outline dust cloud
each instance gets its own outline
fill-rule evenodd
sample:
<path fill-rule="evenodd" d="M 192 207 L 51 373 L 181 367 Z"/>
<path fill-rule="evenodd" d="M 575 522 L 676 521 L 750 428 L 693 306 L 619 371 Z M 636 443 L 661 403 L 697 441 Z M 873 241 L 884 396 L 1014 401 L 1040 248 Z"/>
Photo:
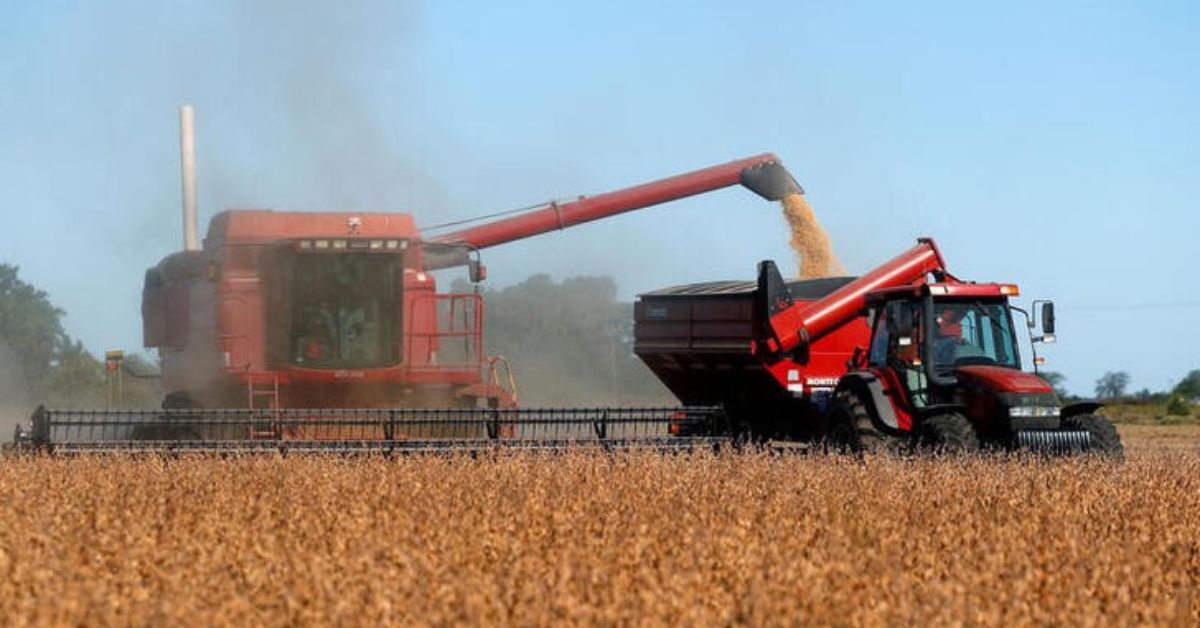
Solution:
<path fill-rule="evenodd" d="M 799 268 L 799 277 L 803 279 L 812 279 L 846 274 L 845 270 L 832 251 L 829 235 L 817 220 L 813 210 L 802 194 L 794 193 L 785 196 L 781 201 L 784 214 L 791 231 L 790 247 L 797 253 Z"/>
<path fill-rule="evenodd" d="M 0 442 L 8 442 L 17 425 L 26 422 L 32 410 L 28 387 L 21 362 L 15 352 L 4 342 L 0 340 Z"/>

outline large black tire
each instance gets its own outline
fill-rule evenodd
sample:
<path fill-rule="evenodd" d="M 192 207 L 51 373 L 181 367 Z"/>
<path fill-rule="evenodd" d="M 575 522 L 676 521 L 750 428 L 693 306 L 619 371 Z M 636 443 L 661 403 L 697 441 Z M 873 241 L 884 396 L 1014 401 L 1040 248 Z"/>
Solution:
<path fill-rule="evenodd" d="M 844 390 L 836 393 L 833 406 L 827 417 L 825 429 L 825 441 L 826 449 L 833 452 L 858 454 L 869 453 L 883 453 L 887 451 L 888 437 L 876 427 L 866 404 L 857 393 Z"/>
<path fill-rule="evenodd" d="M 1100 455 L 1118 457 L 1123 456 L 1124 451 L 1120 436 L 1114 425 L 1106 418 L 1090 414 L 1082 414 L 1063 418 L 1062 425 L 1064 429 L 1077 430 L 1084 430 L 1090 433 L 1092 444 L 1091 452 Z"/>
<path fill-rule="evenodd" d="M 966 454 L 978 452 L 980 448 L 980 440 L 975 429 L 965 416 L 957 412 L 949 412 L 926 417 L 922 422 L 919 434 L 921 447 L 934 453 L 943 454 Z"/>

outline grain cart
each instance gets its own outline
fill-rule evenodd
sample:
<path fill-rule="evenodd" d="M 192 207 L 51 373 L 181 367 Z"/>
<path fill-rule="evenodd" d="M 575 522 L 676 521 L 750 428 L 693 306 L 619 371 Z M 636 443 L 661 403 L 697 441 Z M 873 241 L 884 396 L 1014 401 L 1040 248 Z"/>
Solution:
<path fill-rule="evenodd" d="M 1019 292 L 1016 284 L 963 282 L 950 274 L 933 239 L 921 239 L 915 247 L 860 277 L 785 282 L 772 261 L 760 263 L 757 282 L 714 282 L 675 287 L 641 295 L 636 306 L 635 351 L 684 405 L 723 407 L 730 431 L 744 438 L 822 442 L 835 449 L 856 451 L 920 447 L 942 450 L 974 451 L 984 446 L 1066 453 L 1089 450 L 1120 454 L 1122 445 L 1113 425 L 1095 414 L 1099 403 L 1061 404 L 1052 387 L 1035 374 L 1022 372 L 1015 313 L 1028 314 L 1008 304 Z M 1042 335 L 1032 340 L 1053 341 L 1054 325 L 1053 303 L 1042 303 Z M 708 426 L 678 422 L 673 432 L 684 436 L 700 433 Z"/>

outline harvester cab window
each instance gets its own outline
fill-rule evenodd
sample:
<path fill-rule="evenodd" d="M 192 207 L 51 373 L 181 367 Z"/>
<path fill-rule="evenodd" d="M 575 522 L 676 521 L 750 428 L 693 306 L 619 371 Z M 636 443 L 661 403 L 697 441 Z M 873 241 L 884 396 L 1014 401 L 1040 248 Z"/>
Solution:
<path fill-rule="evenodd" d="M 292 280 L 292 361 L 297 364 L 317 368 L 370 368 L 394 363 L 392 338 L 397 286 L 394 264 L 389 257 L 357 254 L 316 254 L 298 256 Z"/>

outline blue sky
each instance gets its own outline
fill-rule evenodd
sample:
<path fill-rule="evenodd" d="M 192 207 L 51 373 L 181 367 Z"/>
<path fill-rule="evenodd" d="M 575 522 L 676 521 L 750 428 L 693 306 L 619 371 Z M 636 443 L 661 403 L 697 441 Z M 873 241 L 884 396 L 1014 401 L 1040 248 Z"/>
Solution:
<path fill-rule="evenodd" d="M 1195 273 L 1200 189 L 1200 7 L 1187 2 L 833 3 L 569 3 L 229 2 L 6 2 L 0 10 L 0 261 L 12 263 L 67 311 L 67 330 L 94 350 L 140 346 L 139 297 L 143 270 L 179 246 L 177 105 L 196 105 L 201 218 L 227 207 L 412 211 L 425 224 L 608 189 L 766 151 L 778 153 L 805 187 L 847 268 L 860 273 L 928 234 L 938 239 L 954 272 L 965 279 L 1017 281 L 1028 298 L 1054 298 L 1059 305 L 1060 343 L 1048 350 L 1049 366 L 1068 375 L 1068 388 L 1086 394 L 1104 370 L 1128 370 L 1136 387 L 1164 388 L 1200 363 L 1200 281 Z M 661 285 L 717 278 L 749 278 L 759 259 L 791 260 L 779 209 L 738 188 L 487 251 L 492 285 L 504 286 L 545 270 L 556 277 L 610 273 L 626 298 Z"/>

